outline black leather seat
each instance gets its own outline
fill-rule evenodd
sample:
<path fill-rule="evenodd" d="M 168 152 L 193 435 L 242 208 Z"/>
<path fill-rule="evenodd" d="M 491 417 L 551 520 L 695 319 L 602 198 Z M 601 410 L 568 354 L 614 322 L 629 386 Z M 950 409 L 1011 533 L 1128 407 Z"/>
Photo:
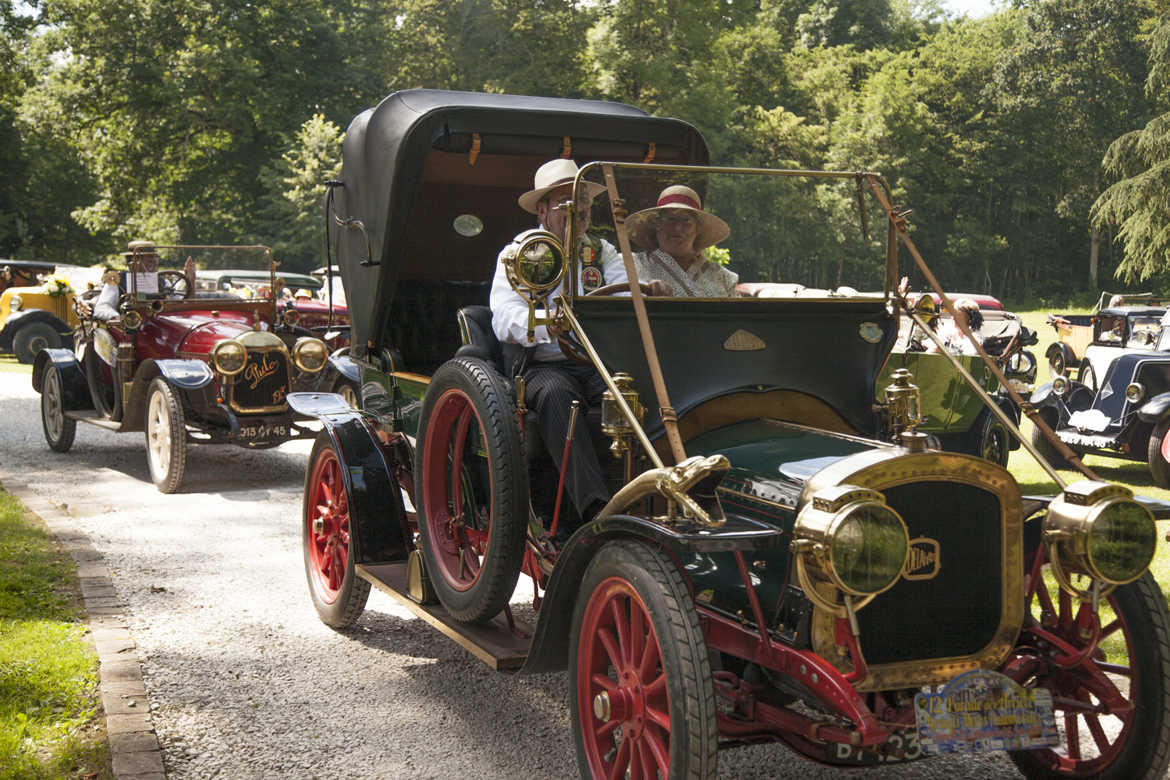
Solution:
<path fill-rule="evenodd" d="M 460 308 L 457 313 L 457 317 L 462 345 L 456 352 L 456 356 L 466 356 L 475 357 L 488 361 L 499 371 L 506 376 L 503 370 L 504 364 L 502 347 L 492 328 L 492 315 L 489 307 L 481 305 L 471 305 Z"/>

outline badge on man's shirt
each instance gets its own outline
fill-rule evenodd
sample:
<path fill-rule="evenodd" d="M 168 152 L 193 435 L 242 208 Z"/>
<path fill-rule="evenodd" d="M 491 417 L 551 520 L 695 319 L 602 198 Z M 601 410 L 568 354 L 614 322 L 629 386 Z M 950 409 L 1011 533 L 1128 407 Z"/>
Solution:
<path fill-rule="evenodd" d="M 598 267 L 590 265 L 582 268 L 581 277 L 582 287 L 586 293 L 591 292 L 601 287 L 603 280 L 602 272 Z"/>
<path fill-rule="evenodd" d="M 600 241 L 597 237 L 586 234 L 581 240 L 578 260 L 582 266 L 588 266 L 597 262 L 600 248 Z"/>

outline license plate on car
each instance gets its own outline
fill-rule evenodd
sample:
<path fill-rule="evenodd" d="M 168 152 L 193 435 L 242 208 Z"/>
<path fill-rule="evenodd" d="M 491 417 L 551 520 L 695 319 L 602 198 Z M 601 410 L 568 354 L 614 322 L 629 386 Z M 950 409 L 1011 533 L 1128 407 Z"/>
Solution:
<path fill-rule="evenodd" d="M 246 443 L 257 443 L 286 438 L 288 434 L 288 425 L 281 423 L 258 423 L 260 424 L 241 425 L 236 436 L 237 440 Z"/>
<path fill-rule="evenodd" d="M 926 754 L 1031 749 L 1056 744 L 1059 740 L 1054 718 L 1052 696 L 1046 689 L 1025 689 L 1009 677 L 994 671 L 974 670 L 957 676 L 937 693 L 918 693 L 915 698 L 915 711 L 920 745 Z"/>
<path fill-rule="evenodd" d="M 916 727 L 911 726 L 903 729 L 894 729 L 886 742 L 878 745 L 864 747 L 838 743 L 827 744 L 826 760 L 837 765 L 850 764 L 861 766 L 870 766 L 887 763 L 907 762 L 922 758 L 926 755 L 923 750 Z"/>

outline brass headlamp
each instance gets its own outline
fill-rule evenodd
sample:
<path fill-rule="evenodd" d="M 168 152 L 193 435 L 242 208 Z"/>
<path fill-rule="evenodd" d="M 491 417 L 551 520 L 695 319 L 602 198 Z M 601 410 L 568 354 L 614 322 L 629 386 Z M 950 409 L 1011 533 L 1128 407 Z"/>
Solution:
<path fill-rule="evenodd" d="M 529 305 L 528 338 L 532 341 L 536 325 L 547 324 L 548 319 L 536 317 L 536 301 L 554 290 L 560 285 L 568 270 L 566 255 L 560 239 L 550 232 L 538 228 L 521 233 L 502 253 L 501 260 L 505 265 L 507 279 L 514 290 L 527 300 Z"/>
<path fill-rule="evenodd" d="M 209 361 L 213 370 L 225 376 L 233 376 L 243 371 L 247 361 L 247 351 L 245 346 L 235 339 L 224 339 L 214 344 L 209 353 Z"/>
<path fill-rule="evenodd" d="M 881 492 L 850 485 L 836 485 L 818 490 L 802 508 L 797 516 L 791 548 L 795 556 L 797 579 L 808 597 L 819 606 L 839 616 L 860 608 L 877 595 L 893 586 L 900 577 L 909 553 L 909 539 L 906 526 L 899 514 L 888 506 Z M 843 604 L 836 601 L 836 593 L 844 597 Z"/>
<path fill-rule="evenodd" d="M 634 434 L 630 421 L 624 416 L 613 392 L 607 388 L 602 397 L 601 412 L 601 426 L 603 433 L 613 439 L 610 449 L 617 458 L 629 450 L 629 440 Z M 624 373 L 616 373 L 613 377 L 614 383 L 623 398 L 635 417 L 640 424 L 644 414 L 644 407 L 641 405 L 637 391 L 632 388 L 633 378 Z"/>
<path fill-rule="evenodd" d="M 1061 588 L 1070 594 L 1085 599 L 1106 595 L 1114 586 L 1132 582 L 1145 573 L 1154 555 L 1157 535 L 1154 518 L 1150 510 L 1133 499 L 1132 491 L 1128 487 L 1092 480 L 1082 480 L 1067 487 L 1049 506 L 1043 525 L 1044 537 L 1053 574 Z M 1075 573 L 1105 584 L 1104 588 L 1089 592 L 1075 587 L 1069 578 Z"/>

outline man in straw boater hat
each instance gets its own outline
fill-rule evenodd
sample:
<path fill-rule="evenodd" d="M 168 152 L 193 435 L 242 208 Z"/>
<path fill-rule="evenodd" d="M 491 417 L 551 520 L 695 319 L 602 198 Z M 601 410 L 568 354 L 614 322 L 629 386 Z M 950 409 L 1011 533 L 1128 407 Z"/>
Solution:
<path fill-rule="evenodd" d="M 656 206 L 631 214 L 627 221 L 632 244 L 643 251 L 635 253 L 636 268 L 639 278 L 661 279 L 670 287 L 672 295 L 702 297 L 734 297 L 738 277 L 735 273 L 704 258 L 701 251 L 729 237 L 730 229 L 722 219 L 703 210 L 700 198 L 696 191 L 684 185 L 672 185 L 661 191 Z"/>
<path fill-rule="evenodd" d="M 493 330 L 502 344 L 523 347 L 528 352 L 521 364 L 526 388 L 525 403 L 535 411 L 543 441 L 554 463 L 561 463 L 572 401 L 578 401 L 582 411 L 599 405 L 605 386 L 593 366 L 569 361 L 558 347 L 556 329 L 543 325 L 536 327 L 532 340 L 528 339 L 528 302 L 509 285 L 503 261 L 508 246 L 500 254 L 490 294 Z M 539 218 L 540 227 L 563 239 L 569 212 L 577 219 L 577 233 L 583 237 L 589 223 L 592 200 L 605 189 L 598 183 L 582 181 L 576 205 L 569 202 L 578 167 L 572 159 L 555 159 L 541 165 L 535 172 L 533 189 L 518 197 L 520 207 Z M 564 479 L 567 494 L 581 521 L 591 520 L 610 497 L 589 432 L 583 422 L 574 428 L 568 466 Z M 617 250 L 608 241 L 593 239 L 578 246 L 576 293 L 588 293 L 603 286 L 628 281 L 623 262 Z M 545 312 L 563 291 L 563 283 L 543 298 Z M 665 289 L 660 283 L 651 290 L 664 295 Z"/>

